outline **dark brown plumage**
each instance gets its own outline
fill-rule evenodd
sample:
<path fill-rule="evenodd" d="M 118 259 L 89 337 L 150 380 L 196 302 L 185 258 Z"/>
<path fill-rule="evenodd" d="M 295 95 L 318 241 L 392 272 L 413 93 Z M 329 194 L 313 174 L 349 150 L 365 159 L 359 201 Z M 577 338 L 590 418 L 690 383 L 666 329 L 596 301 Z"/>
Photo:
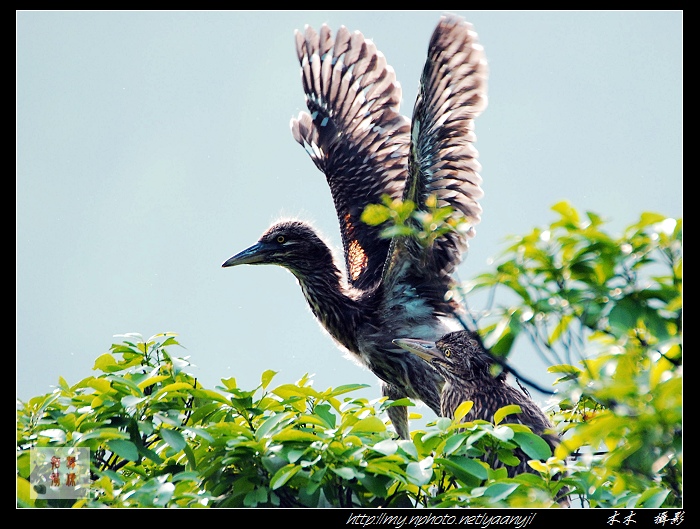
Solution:
<path fill-rule="evenodd" d="M 334 261 L 330 250 L 311 226 L 300 221 L 285 221 L 271 226 L 254 245 L 224 262 L 224 267 L 246 264 L 277 264 L 290 270 L 296 277 L 315 316 L 336 341 L 381 380 L 383 394 L 392 399 L 408 397 L 422 401 L 439 414 L 442 378 L 420 359 L 395 346 L 391 339 L 407 336 L 436 339 L 449 329 L 447 323 L 461 307 L 447 295 L 454 285 L 453 274 L 480 218 L 481 180 L 474 147 L 473 120 L 485 108 L 487 66 L 472 26 L 457 16 L 442 17 L 431 38 L 411 123 L 397 111 L 402 91 L 383 55 L 360 33 L 341 27 L 334 38 L 325 24 L 318 34 L 310 27 L 295 35 L 308 111 L 291 120 L 292 136 L 306 149 L 316 166 L 325 174 L 337 211 L 345 259 L 344 274 Z M 435 194 L 438 206 L 453 206 L 455 218 L 465 220 L 466 229 L 445 234 L 428 247 L 409 237 L 381 238 L 382 226 L 370 226 L 359 219 L 366 205 L 380 203 L 383 195 L 413 201 L 419 210 L 425 210 L 428 198 Z M 391 407 L 388 414 L 401 438 L 409 438 L 406 407 Z"/>
<path fill-rule="evenodd" d="M 506 372 L 500 369 L 496 375 L 493 370 L 497 365 L 493 358 L 484 348 L 478 335 L 470 331 L 450 332 L 436 342 L 411 339 L 396 339 L 396 344 L 422 358 L 444 377 L 445 383 L 441 397 L 441 415 L 453 419 L 456 408 L 464 401 L 473 401 L 473 406 L 462 421 L 483 420 L 493 422 L 495 412 L 501 407 L 512 404 L 520 405 L 522 412 L 505 416 L 504 423 L 520 423 L 528 426 L 536 434 L 540 436 L 554 449 L 559 444 L 559 437 L 552 429 L 552 425 L 539 407 L 528 395 L 508 384 L 506 380 Z M 518 466 L 508 468 L 509 476 L 532 470 L 527 464 L 527 456 L 518 449 L 515 454 L 523 460 Z"/>

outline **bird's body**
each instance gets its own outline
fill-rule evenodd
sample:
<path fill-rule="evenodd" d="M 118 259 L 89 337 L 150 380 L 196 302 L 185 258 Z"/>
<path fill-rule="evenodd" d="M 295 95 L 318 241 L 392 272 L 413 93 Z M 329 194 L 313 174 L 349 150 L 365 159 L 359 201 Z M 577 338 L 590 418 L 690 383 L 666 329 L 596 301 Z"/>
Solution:
<path fill-rule="evenodd" d="M 443 376 L 445 383 L 441 397 L 441 415 L 454 419 L 456 409 L 463 402 L 472 400 L 473 406 L 463 418 L 463 422 L 481 419 L 490 422 L 494 422 L 494 415 L 498 409 L 511 404 L 520 406 L 521 412 L 508 415 L 504 418 L 504 423 L 520 423 L 526 425 L 536 434 L 540 436 L 554 449 L 559 443 L 559 436 L 553 432 L 552 425 L 540 408 L 527 394 L 508 384 L 505 370 L 494 374 L 493 370 L 497 365 L 490 353 L 485 350 L 477 334 L 463 330 L 449 333 L 435 342 L 415 339 L 397 339 L 396 343 L 408 351 L 421 358 Z M 519 465 L 508 468 L 509 476 L 532 470 L 527 463 L 527 456 L 518 448 L 515 454 L 522 460 Z"/>
<path fill-rule="evenodd" d="M 345 260 L 344 272 L 334 261 L 330 248 L 309 224 L 296 220 L 280 222 L 270 227 L 255 245 L 225 261 L 223 267 L 244 264 L 278 264 L 293 272 L 314 315 L 338 344 L 381 379 L 383 395 L 395 400 L 406 397 L 419 400 L 439 414 L 442 378 L 424 362 L 391 343 L 394 338 L 407 337 L 435 339 L 447 332 L 459 306 L 448 294 L 455 284 L 452 276 L 480 218 L 481 181 L 474 147 L 473 120 L 486 106 L 486 63 L 472 26 L 456 16 L 442 17 L 431 39 L 412 122 L 397 112 L 402 93 L 392 69 L 371 41 L 342 27 L 333 39 L 329 28 L 323 25 L 318 35 L 311 27 L 295 36 L 308 110 L 291 123 L 293 137 L 303 145 L 328 182 L 339 219 Z M 370 226 L 359 219 L 367 205 L 380 203 L 384 196 L 412 201 L 418 211 L 427 211 L 431 195 L 439 207 L 452 206 L 454 220 L 463 221 L 468 229 L 448 231 L 428 246 L 410 237 L 382 238 L 382 226 Z M 400 437 L 409 438 L 406 407 L 389 407 L 389 415 Z"/>

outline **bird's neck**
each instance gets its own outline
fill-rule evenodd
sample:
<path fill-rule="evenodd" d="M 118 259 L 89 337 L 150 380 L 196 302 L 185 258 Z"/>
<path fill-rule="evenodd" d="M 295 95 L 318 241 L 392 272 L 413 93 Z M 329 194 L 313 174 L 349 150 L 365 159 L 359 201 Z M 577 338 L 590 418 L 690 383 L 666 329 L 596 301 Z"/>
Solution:
<path fill-rule="evenodd" d="M 347 286 L 344 277 L 329 254 L 327 258 L 316 261 L 312 269 L 302 270 L 291 270 L 298 280 L 305 298 L 316 318 L 330 335 L 343 346 L 352 352 L 357 352 L 357 344 L 355 334 L 356 327 L 359 321 L 360 312 L 356 297 Z"/>

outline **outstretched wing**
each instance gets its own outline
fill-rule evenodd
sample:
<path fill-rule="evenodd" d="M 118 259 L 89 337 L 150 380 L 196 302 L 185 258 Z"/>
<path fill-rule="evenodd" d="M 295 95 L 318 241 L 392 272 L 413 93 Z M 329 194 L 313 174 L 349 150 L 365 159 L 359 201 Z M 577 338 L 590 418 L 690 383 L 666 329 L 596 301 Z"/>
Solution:
<path fill-rule="evenodd" d="M 295 33 L 297 53 L 301 66 L 303 86 L 309 113 L 302 112 L 291 123 L 292 135 L 305 148 L 318 168 L 325 174 L 337 212 L 345 254 L 348 279 L 357 288 L 367 287 L 379 280 L 391 242 L 378 236 L 382 228 L 363 223 L 359 218 L 367 204 L 380 203 L 383 193 L 395 198 L 401 198 L 407 174 L 410 126 L 408 119 L 398 113 L 401 91 L 393 70 L 371 40 L 367 40 L 360 32 L 350 33 L 344 26 L 339 29 L 334 40 L 328 26 L 324 24 L 318 34 L 310 27 Z"/>
<path fill-rule="evenodd" d="M 473 119 L 486 107 L 488 69 L 482 48 L 471 25 L 460 17 L 449 15 L 442 17 L 432 36 L 415 106 L 411 129 L 411 147 L 409 161 L 409 174 L 403 197 L 414 201 L 418 209 L 426 209 L 426 201 L 431 194 L 437 196 L 437 207 L 450 206 L 454 209 L 453 217 L 466 220 L 462 230 L 450 232 L 436 239 L 431 247 L 426 248 L 410 238 L 396 239 L 386 272 L 391 273 L 397 260 L 406 258 L 406 254 L 424 267 L 424 273 L 444 277 L 452 273 L 461 260 L 463 252 L 467 249 L 467 240 L 475 235 L 473 226 L 480 221 L 481 208 L 478 201 L 483 195 L 476 150 L 472 144 L 475 140 Z"/>

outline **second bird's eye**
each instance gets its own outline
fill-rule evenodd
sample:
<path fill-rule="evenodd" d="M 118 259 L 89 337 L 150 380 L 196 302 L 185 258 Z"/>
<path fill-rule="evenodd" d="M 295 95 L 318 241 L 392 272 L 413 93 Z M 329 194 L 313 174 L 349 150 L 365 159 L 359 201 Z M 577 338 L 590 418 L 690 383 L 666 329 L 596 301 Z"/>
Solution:
<path fill-rule="evenodd" d="M 283 243 L 285 242 L 285 237 L 282 235 L 278 235 L 276 239 L 278 243 L 282 244 Z"/>
<path fill-rule="evenodd" d="M 445 357 L 449 358 L 451 355 L 451 350 L 448 348 L 446 348 L 444 352 Z"/>

